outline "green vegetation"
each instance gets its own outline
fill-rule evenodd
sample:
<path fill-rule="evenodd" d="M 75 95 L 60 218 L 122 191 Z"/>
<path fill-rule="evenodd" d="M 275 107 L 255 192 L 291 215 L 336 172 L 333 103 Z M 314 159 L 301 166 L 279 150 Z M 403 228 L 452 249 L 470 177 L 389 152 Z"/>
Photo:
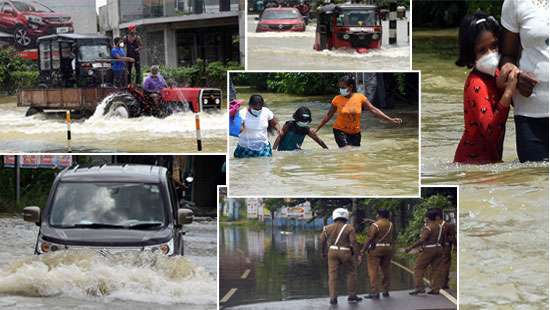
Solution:
<path fill-rule="evenodd" d="M 322 95 L 332 95 L 337 93 L 337 84 L 340 79 L 346 73 L 331 73 L 295 72 L 281 72 L 279 73 L 236 73 L 231 75 L 233 83 L 237 86 L 250 86 L 260 91 L 266 91 L 303 96 Z M 404 97 L 415 97 L 418 89 L 418 85 L 416 79 L 410 79 L 406 73 L 388 73 L 390 79 L 396 86 L 394 92 Z M 392 82 L 386 86 L 391 87 Z"/>
<path fill-rule="evenodd" d="M 4 91 L 9 95 L 15 94 L 17 90 L 26 87 L 32 87 L 38 85 L 38 70 L 35 64 L 27 61 L 18 55 L 15 49 L 9 47 L 0 49 L 0 91 Z"/>
<path fill-rule="evenodd" d="M 60 171 L 56 169 L 20 169 L 21 183 L 21 198 L 19 204 L 16 204 L 15 181 L 15 169 L 9 168 L 4 168 L 0 170 L 0 188 L 3 188 L 0 192 L 0 213 L 20 213 L 25 206 L 34 206 L 45 207 L 50 189 L 56 174 Z"/>
<path fill-rule="evenodd" d="M 432 1 L 422 0 L 415 0 L 413 3 L 413 27 L 421 26 L 422 27 L 455 27 L 459 25 L 462 18 L 466 15 L 471 14 L 477 11 L 483 11 L 499 19 L 503 0 L 495 0 L 491 1 L 481 0 L 471 0 L 467 1 L 461 0 Z"/>
<path fill-rule="evenodd" d="M 226 88 L 226 74 L 228 70 L 241 70 L 244 68 L 237 62 L 229 62 L 225 64 L 219 61 L 207 63 L 204 61 L 199 59 L 196 64 L 184 67 L 166 67 L 164 66 L 160 68 L 161 73 L 166 80 L 172 80 L 181 86 L 203 86 L 216 87 L 224 89 Z M 150 72 L 146 69 L 146 73 Z"/>

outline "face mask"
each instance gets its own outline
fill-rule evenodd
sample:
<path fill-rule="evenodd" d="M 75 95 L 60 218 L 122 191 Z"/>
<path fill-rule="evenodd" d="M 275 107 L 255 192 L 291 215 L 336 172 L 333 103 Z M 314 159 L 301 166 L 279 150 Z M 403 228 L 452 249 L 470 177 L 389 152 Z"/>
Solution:
<path fill-rule="evenodd" d="M 249 111 L 253 116 L 257 117 L 261 114 L 261 110 L 257 110 L 250 108 Z"/>
<path fill-rule="evenodd" d="M 124 43 L 121 42 L 119 45 L 120 48 L 124 48 Z"/>
<path fill-rule="evenodd" d="M 296 124 L 300 127 L 307 127 L 309 124 L 309 122 L 301 122 L 297 121 Z"/>
<path fill-rule="evenodd" d="M 339 90 L 341 95 L 344 96 L 348 96 L 350 92 L 347 88 L 340 88 Z"/>
<path fill-rule="evenodd" d="M 485 73 L 489 75 L 494 76 L 500 60 L 500 55 L 496 52 L 491 52 L 487 53 L 481 57 L 476 61 L 476 69 L 481 72 Z"/>

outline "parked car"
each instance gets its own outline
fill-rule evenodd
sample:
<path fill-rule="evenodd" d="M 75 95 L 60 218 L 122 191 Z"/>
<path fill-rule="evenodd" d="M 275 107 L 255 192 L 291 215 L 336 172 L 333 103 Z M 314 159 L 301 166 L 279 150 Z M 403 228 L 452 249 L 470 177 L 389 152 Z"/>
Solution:
<path fill-rule="evenodd" d="M 35 46 L 37 38 L 45 35 L 63 33 L 69 33 L 74 31 L 73 24 L 71 17 L 67 15 L 55 12 L 40 2 L 33 0 L 0 0 L 0 31 L 13 35 L 13 39 L 16 46 L 21 49 L 33 47 Z"/>
<path fill-rule="evenodd" d="M 122 251 L 140 251 L 159 252 L 165 255 L 184 255 L 184 224 L 192 223 L 193 213 L 190 209 L 180 208 L 173 182 L 167 169 L 163 167 L 143 165 L 102 165 L 84 167 L 76 166 L 65 169 L 54 180 L 46 206 L 42 209 L 36 206 L 26 207 L 23 212 L 24 219 L 40 226 L 35 247 L 35 254 L 44 254 L 68 249 L 87 248 L 95 249 L 103 253 L 112 253 Z"/>
<path fill-rule="evenodd" d="M 259 21 L 257 25 L 256 32 L 260 32 L 275 31 L 279 32 L 282 31 L 294 31 L 301 32 L 305 31 L 305 22 L 303 16 L 298 9 L 294 8 L 284 7 L 280 7 L 276 8 L 266 8 L 258 19 Z"/>

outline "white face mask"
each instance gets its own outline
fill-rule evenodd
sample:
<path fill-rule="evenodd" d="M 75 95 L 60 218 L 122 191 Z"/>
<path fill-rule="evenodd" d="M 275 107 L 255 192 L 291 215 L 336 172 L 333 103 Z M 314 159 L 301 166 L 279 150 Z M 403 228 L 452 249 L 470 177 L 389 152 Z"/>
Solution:
<path fill-rule="evenodd" d="M 120 48 L 124 48 L 124 44 L 122 41 L 119 45 Z"/>
<path fill-rule="evenodd" d="M 297 121 L 296 124 L 300 127 L 307 127 L 309 124 L 309 122 L 301 122 Z"/>
<path fill-rule="evenodd" d="M 257 110 L 250 108 L 249 111 L 253 116 L 257 117 L 261 114 L 261 110 Z"/>
<path fill-rule="evenodd" d="M 339 90 L 341 95 L 344 96 L 348 96 L 350 92 L 347 88 L 340 88 Z"/>
<path fill-rule="evenodd" d="M 477 60 L 476 62 L 476 66 L 475 66 L 478 71 L 485 73 L 489 75 L 494 76 L 500 60 L 500 55 L 496 52 L 488 52 Z"/>

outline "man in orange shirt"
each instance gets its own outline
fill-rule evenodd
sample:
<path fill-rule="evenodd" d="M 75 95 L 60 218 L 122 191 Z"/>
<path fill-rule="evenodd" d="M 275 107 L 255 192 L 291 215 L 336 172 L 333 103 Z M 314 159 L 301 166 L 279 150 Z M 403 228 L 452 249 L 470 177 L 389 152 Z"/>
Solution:
<path fill-rule="evenodd" d="M 376 117 L 393 124 L 400 125 L 403 121 L 399 118 L 391 118 L 377 108 L 373 106 L 367 98 L 363 94 L 356 92 L 355 83 L 354 78 L 345 75 L 338 83 L 340 94 L 334 97 L 331 107 L 317 128 L 317 133 L 337 112 L 336 120 L 333 126 L 333 131 L 336 142 L 339 147 L 352 146 L 360 146 L 361 138 L 361 114 L 363 110 L 368 110 Z"/>

